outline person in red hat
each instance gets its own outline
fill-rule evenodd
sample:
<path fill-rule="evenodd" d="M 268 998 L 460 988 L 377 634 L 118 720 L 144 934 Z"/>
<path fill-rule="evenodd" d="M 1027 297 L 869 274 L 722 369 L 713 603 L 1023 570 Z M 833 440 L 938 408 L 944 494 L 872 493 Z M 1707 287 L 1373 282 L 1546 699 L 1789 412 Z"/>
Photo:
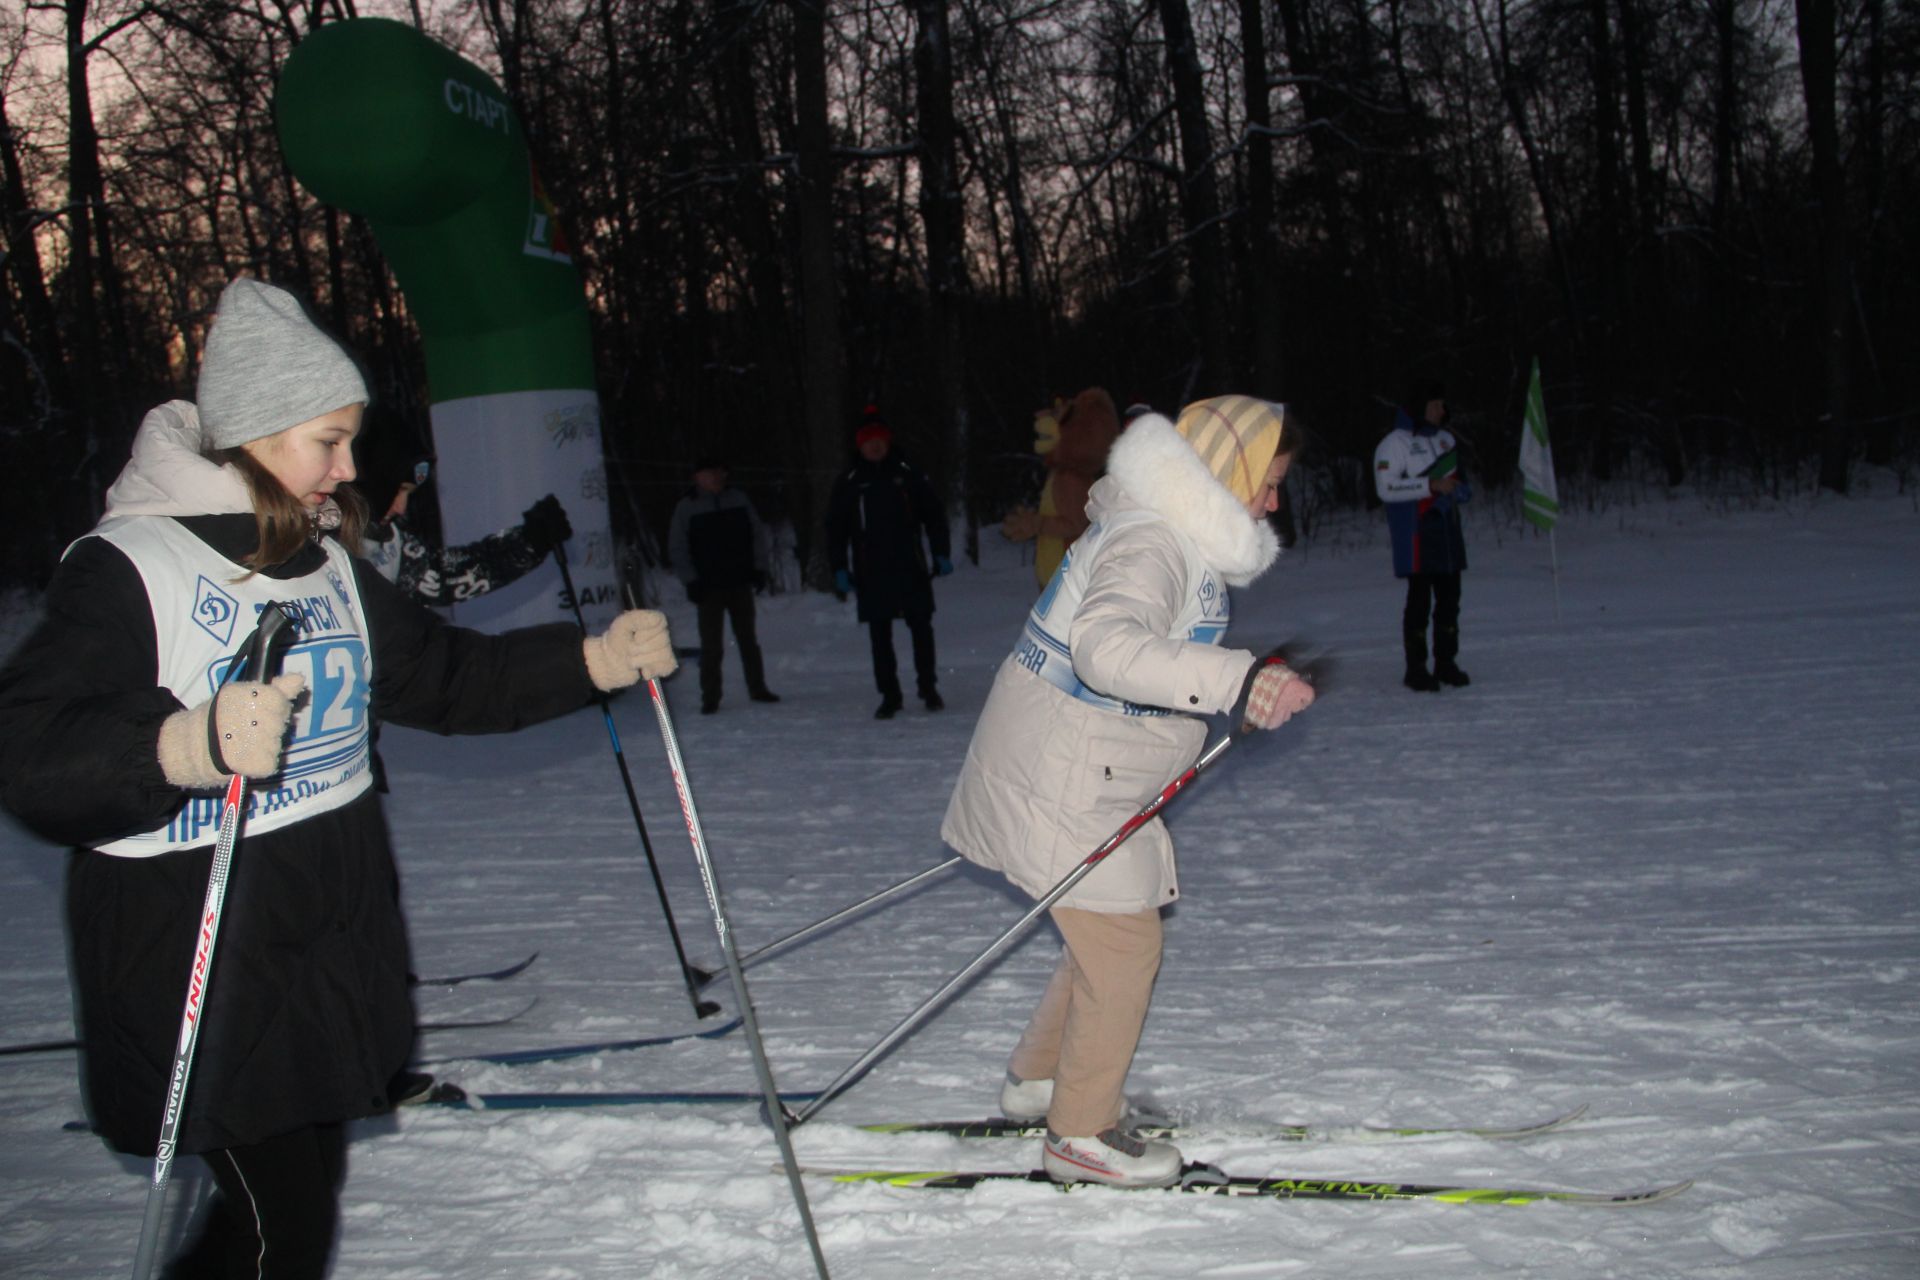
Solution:
<path fill-rule="evenodd" d="M 872 404 L 854 438 L 858 459 L 835 481 L 826 518 L 828 556 L 837 596 L 856 595 L 859 620 L 869 625 L 875 683 L 883 698 L 874 718 L 889 719 L 904 706 L 892 636 L 893 619 L 905 619 L 911 638 L 918 694 L 930 712 L 945 707 L 938 690 L 935 645 L 931 619 L 935 607 L 931 578 L 951 574 L 950 537 L 944 512 L 923 472 L 892 453 L 892 433 Z"/>

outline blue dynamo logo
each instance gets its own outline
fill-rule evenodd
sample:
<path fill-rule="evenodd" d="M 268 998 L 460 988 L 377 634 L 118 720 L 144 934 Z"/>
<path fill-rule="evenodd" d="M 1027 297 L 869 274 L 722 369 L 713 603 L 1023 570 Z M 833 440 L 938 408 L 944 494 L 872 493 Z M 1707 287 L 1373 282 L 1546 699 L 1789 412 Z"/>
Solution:
<path fill-rule="evenodd" d="M 238 601 L 202 574 L 197 578 L 192 613 L 193 621 L 223 646 L 232 642 L 235 619 L 239 612 Z"/>

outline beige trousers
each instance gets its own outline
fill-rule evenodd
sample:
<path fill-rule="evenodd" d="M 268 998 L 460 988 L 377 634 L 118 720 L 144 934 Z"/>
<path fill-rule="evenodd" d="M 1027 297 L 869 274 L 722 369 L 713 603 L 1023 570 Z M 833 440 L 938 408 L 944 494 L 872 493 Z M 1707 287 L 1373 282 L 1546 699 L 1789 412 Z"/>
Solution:
<path fill-rule="evenodd" d="M 1124 1084 L 1138 1043 L 1162 954 L 1162 927 L 1158 908 L 1121 916 L 1056 906 L 1050 913 L 1065 942 L 1060 961 L 1009 1063 L 1011 1072 L 1022 1080 L 1052 1078 L 1055 1084 L 1047 1125 L 1061 1136 L 1092 1136 L 1120 1122 L 1125 1112 Z"/>

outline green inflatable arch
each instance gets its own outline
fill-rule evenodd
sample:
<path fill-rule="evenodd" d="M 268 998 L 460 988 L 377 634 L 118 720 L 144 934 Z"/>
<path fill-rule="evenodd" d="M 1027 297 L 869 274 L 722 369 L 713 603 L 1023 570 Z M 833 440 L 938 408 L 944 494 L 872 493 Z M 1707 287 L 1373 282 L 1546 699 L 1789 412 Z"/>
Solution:
<path fill-rule="evenodd" d="M 532 168 L 522 128 L 500 87 L 482 70 L 401 22 L 363 17 L 325 25 L 299 45 L 285 64 L 274 98 L 279 138 L 294 175 L 320 200 L 365 217 L 399 282 L 424 344 L 443 521 L 449 542 L 465 543 L 512 524 L 533 500 L 553 491 L 567 508 L 575 531 L 569 560 L 589 621 L 604 621 L 620 608 L 608 513 L 590 333 L 582 286 L 559 221 Z M 495 629 L 572 616 L 555 572 L 549 568 L 459 607 L 461 622 Z"/>

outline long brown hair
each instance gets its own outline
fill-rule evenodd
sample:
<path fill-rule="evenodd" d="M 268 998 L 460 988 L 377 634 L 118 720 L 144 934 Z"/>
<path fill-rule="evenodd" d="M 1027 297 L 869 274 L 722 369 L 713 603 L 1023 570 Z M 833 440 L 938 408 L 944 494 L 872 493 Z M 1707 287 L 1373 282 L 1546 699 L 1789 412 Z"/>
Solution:
<path fill-rule="evenodd" d="M 1275 451 L 1276 455 L 1298 455 L 1306 443 L 1305 430 L 1296 412 L 1289 406 L 1283 405 L 1281 414 L 1282 426 L 1281 434 Z"/>
<path fill-rule="evenodd" d="M 314 534 L 312 511 L 291 494 L 269 470 L 241 446 L 211 451 L 209 456 L 219 464 L 232 464 L 248 485 L 257 527 L 257 548 L 240 562 L 255 571 L 286 561 L 296 554 Z M 330 532 L 351 552 L 358 555 L 370 515 L 364 497 L 351 485 L 341 485 L 332 495 L 342 515 L 338 528 Z"/>

